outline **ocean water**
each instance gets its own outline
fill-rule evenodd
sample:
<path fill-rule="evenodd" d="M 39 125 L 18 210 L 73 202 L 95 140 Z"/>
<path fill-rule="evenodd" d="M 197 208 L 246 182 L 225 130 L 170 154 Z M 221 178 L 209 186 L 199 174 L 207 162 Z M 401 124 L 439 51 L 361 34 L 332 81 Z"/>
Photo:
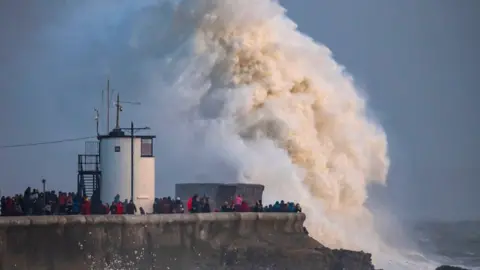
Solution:
<path fill-rule="evenodd" d="M 480 221 L 443 222 L 435 222 L 431 221 L 418 223 L 412 226 L 412 234 L 420 250 L 424 255 L 429 257 L 433 260 L 446 264 L 464 266 L 470 269 L 480 269 Z"/>

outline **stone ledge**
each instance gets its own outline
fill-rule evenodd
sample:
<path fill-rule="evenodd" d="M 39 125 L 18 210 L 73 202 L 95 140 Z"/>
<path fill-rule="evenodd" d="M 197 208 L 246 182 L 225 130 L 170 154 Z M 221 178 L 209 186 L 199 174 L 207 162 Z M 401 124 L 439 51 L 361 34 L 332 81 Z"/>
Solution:
<path fill-rule="evenodd" d="M 0 217 L 0 228 L 4 227 L 40 225 L 59 225 L 82 224 L 119 224 L 130 225 L 170 223 L 175 222 L 186 223 L 209 222 L 244 221 L 282 221 L 299 222 L 304 223 L 306 216 L 302 213 L 221 213 L 217 212 L 215 213 L 183 214 L 169 214 L 147 215 L 96 215 L 84 216 L 80 215 L 66 216 L 26 216 L 4 217 Z"/>
<path fill-rule="evenodd" d="M 336 269 L 373 270 L 370 254 L 330 250 L 306 235 L 303 231 L 304 214 L 298 213 L 203 213 L 201 214 L 174 214 L 137 216 L 123 215 L 6 217 L 0 218 L 0 269 L 30 269 L 35 270 L 68 269 L 72 270 L 101 269 L 176 269 L 266 269 L 275 266 L 282 266 L 274 269 Z"/>

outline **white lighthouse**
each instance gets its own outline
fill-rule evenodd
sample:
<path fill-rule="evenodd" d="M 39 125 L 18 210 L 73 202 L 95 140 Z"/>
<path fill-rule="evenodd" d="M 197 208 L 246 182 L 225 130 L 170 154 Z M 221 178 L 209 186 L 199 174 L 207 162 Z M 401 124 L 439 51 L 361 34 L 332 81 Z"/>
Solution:
<path fill-rule="evenodd" d="M 152 210 L 155 194 L 155 158 L 153 154 L 153 140 L 156 136 L 140 135 L 127 135 L 121 130 L 114 130 L 107 135 L 99 136 L 100 162 L 101 166 L 100 197 L 102 201 L 108 203 L 112 202 L 116 195 L 119 194 L 121 200 L 132 199 L 138 208 L 141 207 L 148 212 L 152 212 Z"/>
<path fill-rule="evenodd" d="M 132 121 L 130 128 L 120 128 L 119 123 L 119 114 L 121 110 L 119 98 L 117 95 L 117 111 L 116 124 L 115 128 L 106 135 L 98 135 L 98 144 L 94 152 L 87 153 L 87 149 L 85 155 L 79 155 L 79 166 L 78 191 L 85 195 L 94 197 L 92 195 L 99 192 L 99 199 L 104 203 L 111 203 L 118 194 L 122 202 L 125 200 L 133 200 L 137 207 L 138 213 L 141 206 L 148 213 L 153 212 L 153 206 L 155 195 L 155 161 L 153 145 L 155 136 L 149 135 L 139 135 L 135 133 L 149 128 L 135 128 Z"/>

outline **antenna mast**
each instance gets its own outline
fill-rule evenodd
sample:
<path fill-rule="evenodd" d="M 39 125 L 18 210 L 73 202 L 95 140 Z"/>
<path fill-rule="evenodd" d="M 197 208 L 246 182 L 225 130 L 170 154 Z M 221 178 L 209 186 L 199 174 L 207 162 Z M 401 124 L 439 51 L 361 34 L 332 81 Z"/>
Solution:
<path fill-rule="evenodd" d="M 106 98 L 107 106 L 107 113 L 106 115 L 107 121 L 106 125 L 107 129 L 107 135 L 110 131 L 109 126 L 110 108 L 110 88 L 109 77 L 107 80 L 107 100 Z"/>
<path fill-rule="evenodd" d="M 117 94 L 116 111 L 117 115 L 116 113 L 116 125 L 115 129 L 120 129 L 120 123 L 119 125 L 120 119 L 119 120 L 120 113 L 122 111 L 122 107 L 120 103 L 120 101 L 119 94 Z"/>
<path fill-rule="evenodd" d="M 99 135 L 99 113 L 98 109 L 95 108 L 94 111 L 95 109 L 95 115 L 96 127 L 96 131 L 98 137 Z"/>
<path fill-rule="evenodd" d="M 117 93 L 117 96 L 115 104 L 116 110 L 116 119 L 114 131 L 119 131 L 121 130 L 120 125 L 120 112 L 124 111 L 123 110 L 123 108 L 121 104 L 124 103 L 136 105 L 141 105 L 141 103 L 140 102 L 124 101 L 120 101 L 119 93 Z"/>

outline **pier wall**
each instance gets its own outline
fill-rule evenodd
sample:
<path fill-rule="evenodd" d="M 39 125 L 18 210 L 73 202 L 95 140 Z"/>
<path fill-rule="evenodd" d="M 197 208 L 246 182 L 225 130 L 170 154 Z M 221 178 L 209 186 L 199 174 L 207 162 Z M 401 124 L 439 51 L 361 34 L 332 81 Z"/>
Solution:
<path fill-rule="evenodd" d="M 284 248 L 318 246 L 318 242 L 308 237 L 303 231 L 304 214 L 290 213 L 206 213 L 202 214 L 179 214 L 132 216 L 122 215 L 90 216 L 49 216 L 27 217 L 0 217 L 0 269 L 33 269 L 38 270 L 49 269 L 68 270 L 93 269 L 214 269 L 234 264 L 242 259 L 238 256 L 252 258 L 260 255 L 259 250 L 278 250 Z M 261 258 L 271 256 L 265 253 Z"/>

